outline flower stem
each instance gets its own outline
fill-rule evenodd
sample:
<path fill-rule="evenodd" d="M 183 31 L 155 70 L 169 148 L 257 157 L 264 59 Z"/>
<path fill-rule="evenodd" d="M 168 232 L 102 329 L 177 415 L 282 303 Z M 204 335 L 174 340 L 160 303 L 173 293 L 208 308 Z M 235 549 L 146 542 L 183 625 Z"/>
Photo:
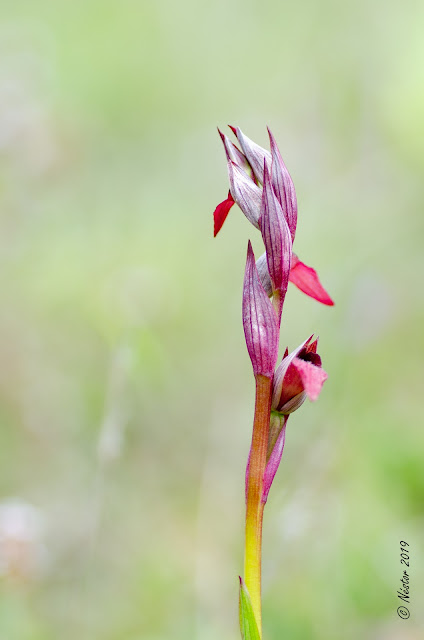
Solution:
<path fill-rule="evenodd" d="M 266 465 L 270 420 L 272 385 L 272 380 L 259 374 L 256 378 L 256 390 L 255 411 L 247 486 L 246 522 L 245 529 L 245 582 L 250 595 L 252 605 L 259 631 L 262 638 L 261 605 L 261 557 L 263 513 L 264 505 L 262 501 L 263 481 Z"/>

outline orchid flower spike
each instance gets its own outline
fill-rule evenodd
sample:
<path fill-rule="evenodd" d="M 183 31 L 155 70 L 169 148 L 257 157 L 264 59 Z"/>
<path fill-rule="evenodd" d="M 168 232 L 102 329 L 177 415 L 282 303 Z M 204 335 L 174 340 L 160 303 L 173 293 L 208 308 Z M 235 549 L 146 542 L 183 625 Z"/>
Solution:
<path fill-rule="evenodd" d="M 240 577 L 240 627 L 243 640 L 262 640 L 261 586 L 261 561 L 263 509 L 283 454 L 288 418 L 307 399 L 316 400 L 327 377 L 317 351 L 318 339 L 309 338 L 290 354 L 286 351 L 280 364 L 276 369 L 282 313 L 289 280 L 308 295 L 327 305 L 334 304 L 321 284 L 315 270 L 302 262 L 293 252 L 297 221 L 297 200 L 293 183 L 273 136 L 269 128 L 270 151 L 264 149 L 251 140 L 237 127 L 231 127 L 239 146 L 219 131 L 227 159 L 229 186 L 228 197 L 215 208 L 214 215 L 214 236 L 219 232 L 231 208 L 236 203 L 253 226 L 261 232 L 265 252 L 256 262 L 250 241 L 248 245 L 242 300 L 242 316 L 245 339 L 255 378 L 255 408 L 252 437 L 245 478 L 246 511 L 244 580 Z"/>

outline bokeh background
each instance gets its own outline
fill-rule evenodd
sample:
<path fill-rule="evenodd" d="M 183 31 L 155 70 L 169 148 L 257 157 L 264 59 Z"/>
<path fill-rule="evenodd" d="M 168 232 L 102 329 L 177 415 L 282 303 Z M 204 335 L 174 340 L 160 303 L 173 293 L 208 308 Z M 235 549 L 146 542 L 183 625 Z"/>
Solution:
<path fill-rule="evenodd" d="M 0 640 L 232 640 L 237 638 L 237 577 L 242 568 L 244 466 L 248 452 L 253 410 L 254 384 L 241 326 L 241 286 L 248 237 L 260 252 L 259 236 L 235 207 L 217 239 L 212 238 L 212 210 L 227 194 L 226 164 L 216 128 L 235 123 L 259 143 L 266 145 L 266 123 L 272 127 L 298 191 L 299 221 L 295 252 L 316 268 L 337 304 L 333 309 L 322 307 L 291 286 L 287 299 L 282 341 L 292 349 L 315 331 L 329 379 L 316 405 L 307 404 L 290 419 L 283 463 L 270 494 L 264 527 L 264 614 L 266 638 L 294 640 L 411 640 L 422 637 L 424 483 L 423 330 L 424 6 L 420 1 L 299 2 L 98 0 L 0 2 L 0 128 L 1 286 L 0 343 Z M 396 614 L 401 574 L 399 539 L 411 544 L 411 619 L 402 621 Z"/>

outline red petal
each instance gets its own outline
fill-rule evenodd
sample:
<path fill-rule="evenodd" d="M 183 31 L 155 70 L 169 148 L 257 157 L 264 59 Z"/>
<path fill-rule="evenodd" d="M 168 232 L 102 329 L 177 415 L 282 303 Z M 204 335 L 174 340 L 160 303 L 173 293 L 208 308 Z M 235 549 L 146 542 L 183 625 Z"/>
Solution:
<path fill-rule="evenodd" d="M 228 214 L 231 208 L 235 204 L 230 192 L 228 194 L 228 198 L 219 204 L 216 208 L 213 215 L 214 217 L 214 236 L 215 238 L 223 225 Z"/>
<path fill-rule="evenodd" d="M 289 280 L 291 282 L 307 295 L 324 304 L 329 306 L 333 306 L 334 302 L 320 283 L 317 272 L 313 268 L 308 266 L 302 262 L 293 254 L 292 259 L 292 263 Z"/>

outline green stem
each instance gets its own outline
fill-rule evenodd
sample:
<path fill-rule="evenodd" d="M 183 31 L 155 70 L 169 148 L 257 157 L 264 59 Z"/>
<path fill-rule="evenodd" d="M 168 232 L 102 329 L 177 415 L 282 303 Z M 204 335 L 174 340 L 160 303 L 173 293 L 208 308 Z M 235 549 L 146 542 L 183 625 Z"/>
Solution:
<path fill-rule="evenodd" d="M 245 532 L 245 575 L 244 579 L 251 598 L 252 605 L 259 631 L 262 639 L 261 592 L 261 557 L 263 512 L 264 506 L 262 502 L 263 480 L 266 466 L 270 419 L 272 387 L 272 380 L 259 374 L 256 378 L 256 393 L 255 410 L 247 489 L 246 521 Z"/>

